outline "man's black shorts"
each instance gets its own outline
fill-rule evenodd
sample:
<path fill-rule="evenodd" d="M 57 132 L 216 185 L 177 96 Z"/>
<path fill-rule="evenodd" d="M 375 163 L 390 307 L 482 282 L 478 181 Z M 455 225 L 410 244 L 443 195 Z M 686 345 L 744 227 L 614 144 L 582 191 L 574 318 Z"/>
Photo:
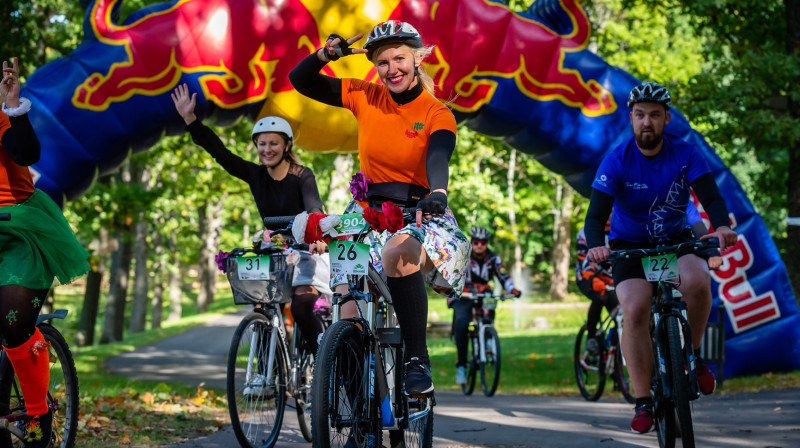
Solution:
<path fill-rule="evenodd" d="M 615 260 L 612 265 L 612 271 L 614 284 L 618 285 L 625 280 L 635 278 L 646 279 L 640 257 Z M 628 249 L 651 248 L 658 246 L 674 245 L 695 239 L 690 229 L 687 228 L 680 234 L 676 237 L 665 242 L 657 243 L 637 243 L 624 240 L 617 238 L 609 241 L 609 246 L 612 251 L 624 250 Z M 690 249 L 686 249 L 678 252 L 678 258 L 691 254 L 707 259 L 707 255 L 699 251 L 695 251 Z"/>

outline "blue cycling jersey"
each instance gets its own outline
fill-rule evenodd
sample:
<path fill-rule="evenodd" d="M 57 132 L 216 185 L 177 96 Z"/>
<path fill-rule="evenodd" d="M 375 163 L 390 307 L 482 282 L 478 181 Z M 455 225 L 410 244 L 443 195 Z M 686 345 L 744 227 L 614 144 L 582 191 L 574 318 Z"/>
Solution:
<path fill-rule="evenodd" d="M 654 158 L 647 158 L 640 152 L 633 137 L 609 153 L 598 168 L 592 187 L 614 197 L 614 210 L 611 220 L 609 239 L 619 238 L 627 241 L 656 243 L 665 241 L 678 236 L 687 226 L 687 208 L 690 197 L 690 184 L 700 176 L 710 172 L 705 160 L 694 146 L 666 133 L 662 149 Z"/>

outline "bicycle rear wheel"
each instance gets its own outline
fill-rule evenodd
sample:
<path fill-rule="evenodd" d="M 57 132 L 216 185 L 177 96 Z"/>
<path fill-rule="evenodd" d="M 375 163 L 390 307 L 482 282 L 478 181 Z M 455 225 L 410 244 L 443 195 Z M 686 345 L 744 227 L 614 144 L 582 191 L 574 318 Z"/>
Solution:
<path fill-rule="evenodd" d="M 68 345 L 57 329 L 47 324 L 39 324 L 38 327 L 49 347 L 50 377 L 48 393 L 48 404 L 53 413 L 53 429 L 51 446 L 61 448 L 72 448 L 75 443 L 77 430 L 79 410 L 79 386 L 73 358 Z M 9 364 L 0 384 L 0 415 L 20 414 L 25 411 L 25 403 L 14 372 Z M 10 434 L 6 431 L 0 431 L 0 445 L 5 446 L 11 446 Z"/>
<path fill-rule="evenodd" d="M 618 337 L 619 333 L 615 323 L 612 329 L 611 343 L 614 348 L 614 363 L 613 370 L 614 380 L 616 387 L 622 394 L 625 399 L 628 403 L 635 404 L 635 397 L 631 388 L 632 384 L 623 355 L 621 342 Z"/>
<path fill-rule="evenodd" d="M 372 419 L 368 407 L 369 400 L 367 395 L 366 354 L 359 329 L 354 323 L 344 320 L 335 323 L 327 329 L 320 344 L 314 372 L 315 384 L 312 390 L 312 437 L 315 448 L 323 448 L 351 446 L 362 448 L 378 448 L 382 446 L 382 433 L 378 406 L 372 409 Z"/>
<path fill-rule="evenodd" d="M 470 395 L 473 393 L 476 381 L 477 372 L 479 369 L 479 342 L 476 334 L 472 332 L 468 333 L 467 356 L 468 361 L 467 370 L 467 382 L 461 385 L 462 391 L 464 395 Z"/>
<path fill-rule="evenodd" d="M 297 363 L 295 375 L 295 390 L 294 395 L 299 427 L 304 439 L 308 442 L 312 442 L 311 425 L 311 412 L 313 375 L 314 357 L 306 350 L 300 350 L 299 359 Z"/>
<path fill-rule="evenodd" d="M 574 353 L 574 368 L 577 384 L 582 396 L 589 401 L 597 401 L 603 393 L 606 378 L 605 371 L 605 367 L 602 354 L 590 355 L 586 347 L 587 332 L 588 332 L 587 326 L 584 324 L 579 331 L 575 342 Z"/>
<path fill-rule="evenodd" d="M 691 342 L 683 340 L 682 324 L 677 317 L 667 316 L 666 328 L 668 337 L 673 400 L 678 421 L 683 448 L 691 448 L 695 446 L 689 394 L 688 375 L 686 368 L 688 364 L 685 355 L 685 348 L 682 343 L 688 344 Z"/>
<path fill-rule="evenodd" d="M 499 381 L 501 368 L 501 348 L 499 338 L 494 327 L 489 326 L 483 328 L 484 341 L 484 345 L 486 361 L 481 364 L 481 382 L 483 393 L 488 397 L 493 396 L 497 389 Z"/>
<path fill-rule="evenodd" d="M 406 401 L 408 409 L 409 421 L 409 425 L 404 431 L 404 440 L 406 448 L 431 448 L 433 445 L 433 410 L 434 400 L 432 395 L 419 398 L 413 398 L 407 397 Z"/>
<path fill-rule="evenodd" d="M 283 420 L 286 398 L 286 361 L 284 357 L 283 342 L 277 329 L 271 326 L 266 316 L 255 312 L 244 317 L 234 334 L 228 355 L 227 378 L 227 390 L 228 406 L 233 429 L 237 439 L 242 447 L 271 448 L 277 441 Z M 274 343 L 274 354 L 271 364 L 269 358 L 270 348 Z"/>

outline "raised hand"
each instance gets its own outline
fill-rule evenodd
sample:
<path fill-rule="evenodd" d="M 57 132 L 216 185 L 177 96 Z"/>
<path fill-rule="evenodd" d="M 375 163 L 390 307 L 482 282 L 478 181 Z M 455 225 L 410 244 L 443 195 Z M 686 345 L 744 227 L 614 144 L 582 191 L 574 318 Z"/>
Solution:
<path fill-rule="evenodd" d="M 341 57 L 353 54 L 367 54 L 367 49 L 350 48 L 351 45 L 359 40 L 363 37 L 363 33 L 360 33 L 346 40 L 337 34 L 331 34 L 326 41 L 324 47 L 320 49 L 317 53 L 319 59 L 326 62 L 338 60 Z"/>
<path fill-rule="evenodd" d="M 187 84 L 183 83 L 178 85 L 174 90 L 171 96 L 177 110 L 188 126 L 197 119 L 196 115 L 194 114 L 194 110 L 196 103 L 196 92 L 190 94 Z"/>
<path fill-rule="evenodd" d="M 12 60 L 12 67 L 8 67 L 8 61 L 3 61 L 3 78 L 0 82 L 0 99 L 6 103 L 6 107 L 13 108 L 20 106 L 19 97 L 20 86 L 19 79 L 18 57 L 14 57 Z"/>

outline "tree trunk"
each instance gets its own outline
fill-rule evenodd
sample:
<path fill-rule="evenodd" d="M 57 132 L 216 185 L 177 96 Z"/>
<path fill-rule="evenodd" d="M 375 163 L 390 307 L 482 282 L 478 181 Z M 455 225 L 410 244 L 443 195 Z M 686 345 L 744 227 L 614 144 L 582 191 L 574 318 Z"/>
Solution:
<path fill-rule="evenodd" d="M 112 257 L 111 267 L 109 271 L 110 286 L 106 306 L 100 342 L 101 344 L 123 340 L 123 335 L 125 312 L 130 266 L 132 258 L 132 244 L 130 236 L 130 230 L 128 226 L 122 226 L 118 238 L 118 248 Z"/>
<path fill-rule="evenodd" d="M 250 226 L 251 212 L 249 208 L 245 208 L 242 214 L 243 228 L 243 238 L 244 242 L 242 247 L 249 247 L 252 245 L 251 236 L 251 230 Z M 263 223 L 259 223 L 255 228 L 260 229 L 263 227 Z"/>
<path fill-rule="evenodd" d="M 80 317 L 79 328 L 76 335 L 77 344 L 80 346 L 90 346 L 94 344 L 95 329 L 99 307 L 100 298 L 103 278 L 105 271 L 105 265 L 108 255 L 113 252 L 112 242 L 109 238 L 109 233 L 107 228 L 104 227 L 99 230 L 99 236 L 90 245 L 90 249 L 93 254 L 90 260 L 91 269 L 87 276 L 83 306 Z"/>
<path fill-rule="evenodd" d="M 152 271 L 153 273 L 153 295 L 151 303 L 152 310 L 151 323 L 151 328 L 156 329 L 161 327 L 163 316 L 163 303 L 165 274 L 164 265 L 163 235 L 157 230 L 153 235 L 153 245 L 154 259 Z"/>
<path fill-rule="evenodd" d="M 349 188 L 349 183 L 352 177 L 354 168 L 354 158 L 352 154 L 338 154 L 334 161 L 334 168 L 331 174 L 331 179 L 328 198 L 323 202 L 326 206 L 328 213 L 343 213 L 346 206 L 352 198 Z"/>
<path fill-rule="evenodd" d="M 169 322 L 179 320 L 182 316 L 182 307 L 181 300 L 182 296 L 181 285 L 181 275 L 179 262 L 179 258 L 177 250 L 177 239 L 174 232 L 170 234 L 168 242 L 169 250 L 169 260 L 167 268 L 168 272 L 169 304 L 169 312 L 167 320 Z"/>
<path fill-rule="evenodd" d="M 515 197 L 515 187 L 516 149 L 512 148 L 510 154 L 509 165 L 507 173 L 507 195 L 509 204 L 513 204 L 509 211 L 509 224 L 511 229 L 514 246 L 514 260 L 511 266 L 511 275 L 515 285 L 521 292 L 528 293 L 527 282 L 523 282 L 522 271 L 523 264 L 522 261 L 522 252 L 516 218 Z"/>
<path fill-rule="evenodd" d="M 148 226 L 143 212 L 135 226 L 135 276 L 134 280 L 132 308 L 129 327 L 130 333 L 137 333 L 145 330 L 148 304 L 148 283 L 149 271 L 147 266 L 148 256 L 148 247 L 147 236 Z"/>
<path fill-rule="evenodd" d="M 553 270 L 549 291 L 550 299 L 555 300 L 563 300 L 566 296 L 570 271 L 571 223 L 571 213 L 573 206 L 574 190 L 562 180 L 558 178 L 556 192 L 556 204 L 559 208 L 555 212 L 552 256 L 551 263 Z"/>
<path fill-rule="evenodd" d="M 218 249 L 222 223 L 221 215 L 224 197 L 214 202 L 208 202 L 198 208 L 199 226 L 201 245 L 198 263 L 200 288 L 197 299 L 197 309 L 199 313 L 208 312 L 209 305 L 213 302 L 215 285 L 217 277 L 217 265 L 214 259 Z"/>
<path fill-rule="evenodd" d="M 787 227 L 787 239 L 786 256 L 787 272 L 795 293 L 796 300 L 800 307 L 800 298 L 797 294 L 800 290 L 800 221 L 800 181 L 800 142 L 795 142 L 793 146 L 789 147 L 789 164 L 787 186 L 788 193 L 787 204 L 787 217 L 793 218 Z M 800 60 L 800 0 L 785 0 L 787 27 L 787 50 L 789 54 L 795 54 L 795 60 Z M 800 122 L 800 105 L 788 96 L 788 111 L 794 122 Z M 795 85 L 800 84 L 800 78 L 795 80 Z"/>

